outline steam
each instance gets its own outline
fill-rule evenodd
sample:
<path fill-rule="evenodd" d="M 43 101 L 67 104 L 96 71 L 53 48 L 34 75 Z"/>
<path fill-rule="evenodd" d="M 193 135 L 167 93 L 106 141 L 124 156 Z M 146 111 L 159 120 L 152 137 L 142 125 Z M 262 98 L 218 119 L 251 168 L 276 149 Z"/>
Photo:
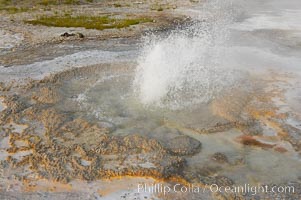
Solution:
<path fill-rule="evenodd" d="M 139 99 L 146 107 L 150 107 L 154 106 L 168 108 L 174 110 L 192 106 L 201 103 L 207 103 L 221 93 L 223 89 L 231 87 L 235 82 L 235 77 L 230 70 L 223 66 L 222 58 L 223 51 L 229 36 L 229 27 L 233 19 L 233 13 L 231 8 L 232 2 L 223 0 L 211 0 L 204 4 L 200 11 L 200 15 L 193 20 L 192 24 L 183 29 L 179 28 L 171 33 L 165 38 L 161 38 L 157 36 L 147 36 L 143 52 L 139 59 L 133 84 L 135 93 Z"/>

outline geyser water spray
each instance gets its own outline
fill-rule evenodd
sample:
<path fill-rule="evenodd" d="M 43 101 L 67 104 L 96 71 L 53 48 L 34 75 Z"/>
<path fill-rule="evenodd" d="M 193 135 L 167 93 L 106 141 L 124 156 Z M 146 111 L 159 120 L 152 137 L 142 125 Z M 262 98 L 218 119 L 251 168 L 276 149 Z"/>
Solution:
<path fill-rule="evenodd" d="M 229 34 L 229 26 L 231 23 L 234 15 L 231 8 L 231 1 L 217 0 L 212 0 L 205 3 L 199 10 L 199 15 L 193 18 L 191 25 L 183 29 L 179 28 L 171 32 L 167 37 L 163 38 L 156 36 L 147 36 L 143 51 L 138 61 L 138 65 L 136 71 L 133 85 L 134 91 L 137 97 L 146 107 L 156 106 L 175 110 L 188 107 L 202 103 L 206 103 L 212 99 L 222 91 L 225 87 L 228 88 L 236 81 L 230 70 L 225 68 L 221 59 Z"/>

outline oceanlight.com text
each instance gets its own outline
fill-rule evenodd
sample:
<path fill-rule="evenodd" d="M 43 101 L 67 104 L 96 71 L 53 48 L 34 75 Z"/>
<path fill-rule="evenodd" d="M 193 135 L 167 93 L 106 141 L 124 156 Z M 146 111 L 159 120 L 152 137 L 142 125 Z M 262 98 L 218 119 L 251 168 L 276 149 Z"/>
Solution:
<path fill-rule="evenodd" d="M 187 185 L 177 184 L 172 185 L 158 184 L 138 184 L 137 189 L 138 192 L 150 193 L 154 194 L 156 193 L 160 193 L 165 195 L 172 192 L 177 193 L 203 193 L 207 192 L 216 193 L 224 193 L 249 194 L 254 195 L 258 194 L 263 193 L 267 194 L 272 193 L 292 194 L 296 192 L 294 186 L 284 185 L 272 185 L 274 186 L 266 185 L 258 185 L 256 186 L 248 184 L 241 185 L 225 186 L 220 186 L 216 184 L 206 185 L 202 187 L 195 185 L 191 184 Z"/>

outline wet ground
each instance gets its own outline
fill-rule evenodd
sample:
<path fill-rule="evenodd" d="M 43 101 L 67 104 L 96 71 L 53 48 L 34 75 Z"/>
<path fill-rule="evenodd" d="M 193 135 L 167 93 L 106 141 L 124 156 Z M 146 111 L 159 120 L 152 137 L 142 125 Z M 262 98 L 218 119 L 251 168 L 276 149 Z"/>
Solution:
<path fill-rule="evenodd" d="M 231 23 L 230 45 L 225 47 L 223 63 L 228 68 L 221 68 L 220 75 L 230 69 L 237 78 L 234 84 L 220 91 L 210 101 L 200 102 L 192 106 L 174 109 L 151 106 L 145 106 L 139 99 L 133 88 L 138 58 L 140 54 L 143 43 L 139 38 L 120 38 L 101 40 L 67 41 L 20 49 L 0 55 L 5 65 L 0 67 L 0 123 L 1 197 L 9 199 L 71 199 L 75 198 L 100 199 L 229 199 L 272 199 L 282 197 L 286 199 L 300 199 L 300 161 L 301 142 L 300 78 L 300 28 L 294 20 L 301 13 L 298 9 L 301 5 L 296 1 L 282 4 L 275 0 L 271 0 L 259 8 L 256 2 L 237 4 L 243 8 L 253 8 L 248 11 L 242 10 L 242 14 Z M 220 186 L 249 184 L 292 185 L 296 188 L 295 194 L 225 194 L 206 192 L 163 195 L 137 192 L 137 183 L 160 183 L 170 185 L 177 183 L 185 185 L 194 184 L 202 188 L 207 185 L 216 184 Z M 279 19 L 288 21 L 291 23 L 276 23 Z"/>

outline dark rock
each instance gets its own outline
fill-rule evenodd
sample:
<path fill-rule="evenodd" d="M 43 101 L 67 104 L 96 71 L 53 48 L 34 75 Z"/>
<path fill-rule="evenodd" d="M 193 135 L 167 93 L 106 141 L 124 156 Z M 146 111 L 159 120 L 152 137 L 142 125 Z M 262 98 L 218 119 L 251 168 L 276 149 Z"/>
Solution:
<path fill-rule="evenodd" d="M 228 163 L 228 159 L 226 155 L 222 153 L 218 152 L 216 153 L 214 153 L 211 158 L 213 160 L 219 163 Z"/>
<path fill-rule="evenodd" d="M 81 33 L 70 33 L 66 32 L 62 34 L 59 36 L 67 38 L 69 37 L 73 37 L 84 38 L 84 35 Z"/>
<path fill-rule="evenodd" d="M 80 38 L 84 38 L 84 35 L 81 33 L 76 33 L 76 37 L 77 36 Z"/>
<path fill-rule="evenodd" d="M 74 33 L 70 33 L 66 32 L 62 34 L 59 36 L 64 37 L 68 37 L 75 36 L 75 34 Z"/>
<path fill-rule="evenodd" d="M 155 139 L 158 141 L 167 149 L 173 154 L 180 156 L 188 155 L 192 155 L 199 152 L 201 148 L 201 143 L 197 140 L 186 135 L 185 135 L 178 130 L 173 128 L 169 128 L 163 126 L 156 129 L 152 132 L 150 137 Z"/>
<path fill-rule="evenodd" d="M 170 140 L 166 145 L 167 149 L 168 149 L 173 153 L 177 155 L 192 155 L 199 152 L 201 148 L 201 143 L 197 140 L 188 136 L 182 135 L 184 136 L 178 136 Z"/>

